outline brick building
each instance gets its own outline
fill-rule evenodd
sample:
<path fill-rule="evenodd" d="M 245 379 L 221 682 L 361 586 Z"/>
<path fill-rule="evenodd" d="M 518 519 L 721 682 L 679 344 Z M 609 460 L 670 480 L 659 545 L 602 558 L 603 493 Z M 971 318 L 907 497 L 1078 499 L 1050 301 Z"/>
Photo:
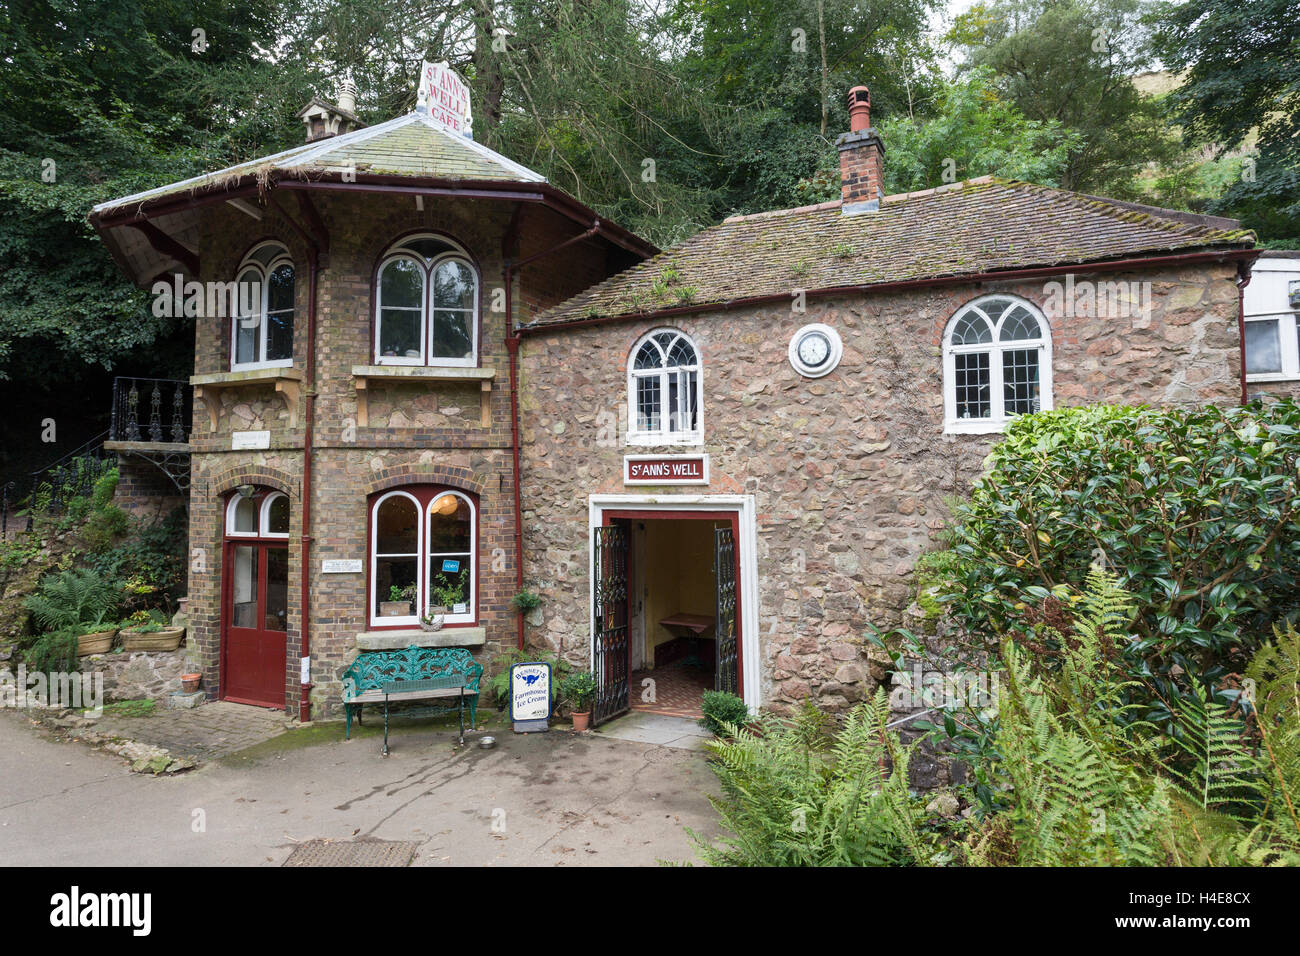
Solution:
<path fill-rule="evenodd" d="M 1235 223 L 988 178 L 901 196 L 881 195 L 886 146 L 870 125 L 866 89 L 851 91 L 852 130 L 840 138 L 841 200 L 726 220 L 664 253 L 606 222 L 532 172 L 417 113 L 359 130 L 352 110 L 314 101 L 304 118 L 313 142 L 291 151 L 97 207 L 92 218 L 125 271 L 146 288 L 162 277 L 260 287 L 261 297 L 222 315 L 197 316 L 190 482 L 190 619 L 209 695 L 327 715 L 338 712 L 339 675 L 358 652 L 407 644 L 467 646 L 485 660 L 528 636 L 598 676 L 598 720 L 636 704 L 649 677 L 668 706 L 690 712 L 705 685 L 736 690 L 753 707 L 785 709 L 806 698 L 840 710 L 872 689 L 863 625 L 894 621 L 912 599 L 909 570 L 944 521 L 943 496 L 963 493 L 1008 418 L 1035 410 L 1100 401 L 1169 403 L 1238 402 L 1246 386 L 1241 286 L 1258 251 Z M 541 593 L 544 604 L 521 621 L 508 602 L 523 583 Z M 443 615 L 442 631 L 418 628 L 422 608 Z"/>
<path fill-rule="evenodd" d="M 339 676 L 359 651 L 414 645 L 467 647 L 486 663 L 517 640 L 518 619 L 509 602 L 518 589 L 510 357 L 512 330 L 526 318 L 657 250 L 595 214 L 536 174 L 419 113 L 356 130 L 352 110 L 313 101 L 304 117 L 311 140 L 296 149 L 101 205 L 91 217 L 126 274 L 179 309 L 196 292 L 192 430 L 181 449 L 190 455 L 189 640 L 200 656 L 208 696 L 294 710 L 326 715 L 338 712 Z M 147 473 L 156 446 L 139 437 L 114 444 L 130 474 Z M 444 620 L 440 631 L 421 630 L 418 617 L 429 610 Z"/>

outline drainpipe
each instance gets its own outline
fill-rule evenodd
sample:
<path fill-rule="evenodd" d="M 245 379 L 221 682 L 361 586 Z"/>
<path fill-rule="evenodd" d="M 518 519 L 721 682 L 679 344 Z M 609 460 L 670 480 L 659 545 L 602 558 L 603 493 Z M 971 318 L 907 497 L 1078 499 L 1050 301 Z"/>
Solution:
<path fill-rule="evenodd" d="M 304 724 L 310 720 L 310 692 L 312 688 L 310 668 L 310 616 L 309 589 L 311 538 L 310 529 L 313 460 L 313 433 L 316 392 L 315 385 L 317 287 L 320 268 L 317 244 L 313 241 L 308 243 L 309 287 L 308 304 L 307 355 L 305 366 L 305 401 L 303 466 L 301 512 L 301 595 L 300 604 L 301 664 L 299 721 Z"/>
<path fill-rule="evenodd" d="M 1244 313 L 1244 290 L 1251 280 L 1250 262 L 1240 261 L 1237 266 L 1238 277 L 1237 282 L 1239 293 L 1239 305 L 1237 321 L 1239 337 L 1240 359 L 1240 376 L 1241 404 L 1245 405 L 1248 401 L 1248 397 L 1246 373 L 1246 351 Z"/>
<path fill-rule="evenodd" d="M 511 439 L 513 460 L 516 582 L 517 590 L 522 590 L 524 585 L 523 562 L 521 477 L 520 456 L 520 436 L 518 402 L 518 351 L 520 340 L 514 326 L 512 304 L 513 272 L 539 259 L 596 235 L 601 229 L 600 221 L 596 219 L 588 230 L 553 247 L 518 261 L 512 261 L 511 256 L 517 236 L 519 213 L 522 207 L 516 205 L 516 211 L 503 244 L 503 279 L 505 290 L 505 342 L 508 353 L 511 412 Z M 520 612 L 517 616 L 517 647 L 522 650 L 525 644 L 524 615 Z"/>

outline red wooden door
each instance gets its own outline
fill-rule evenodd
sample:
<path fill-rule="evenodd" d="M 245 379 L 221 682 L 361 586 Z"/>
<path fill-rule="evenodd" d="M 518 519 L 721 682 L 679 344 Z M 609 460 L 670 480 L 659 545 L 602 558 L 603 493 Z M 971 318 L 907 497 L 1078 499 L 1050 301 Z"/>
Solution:
<path fill-rule="evenodd" d="M 230 542 L 224 564 L 226 605 L 224 616 L 223 700 L 281 708 L 285 705 L 287 605 L 288 593 L 288 550 L 284 544 Z"/>

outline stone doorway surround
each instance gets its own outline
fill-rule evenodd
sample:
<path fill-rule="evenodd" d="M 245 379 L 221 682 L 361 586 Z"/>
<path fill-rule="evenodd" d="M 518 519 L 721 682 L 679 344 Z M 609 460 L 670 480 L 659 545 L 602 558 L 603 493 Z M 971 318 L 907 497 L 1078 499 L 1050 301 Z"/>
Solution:
<path fill-rule="evenodd" d="M 740 557 L 740 629 L 743 697 L 752 714 L 757 713 L 762 704 L 759 665 L 760 658 L 758 610 L 757 537 L 755 501 L 753 495 L 643 494 L 599 494 L 589 496 L 588 559 L 589 592 L 588 597 L 589 635 L 594 635 L 594 556 L 591 552 L 592 529 L 603 525 L 605 511 L 644 511 L 663 512 L 663 518 L 672 518 L 675 513 L 702 511 L 736 511 L 739 536 L 737 547 Z M 589 643 L 589 660 L 593 659 L 595 649 Z"/>

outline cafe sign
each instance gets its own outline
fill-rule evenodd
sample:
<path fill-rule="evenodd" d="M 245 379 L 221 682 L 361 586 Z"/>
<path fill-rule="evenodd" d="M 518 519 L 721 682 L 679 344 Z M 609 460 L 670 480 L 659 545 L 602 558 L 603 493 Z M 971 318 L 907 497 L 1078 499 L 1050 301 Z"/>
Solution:
<path fill-rule="evenodd" d="M 709 463 L 707 454 L 701 455 L 677 456 L 633 455 L 624 457 L 624 485 L 707 485 L 709 481 Z"/>
<path fill-rule="evenodd" d="M 451 70 L 446 62 L 432 63 L 423 61 L 421 68 L 417 97 L 417 109 L 448 128 L 472 139 L 472 122 L 469 87 L 455 71 Z"/>

